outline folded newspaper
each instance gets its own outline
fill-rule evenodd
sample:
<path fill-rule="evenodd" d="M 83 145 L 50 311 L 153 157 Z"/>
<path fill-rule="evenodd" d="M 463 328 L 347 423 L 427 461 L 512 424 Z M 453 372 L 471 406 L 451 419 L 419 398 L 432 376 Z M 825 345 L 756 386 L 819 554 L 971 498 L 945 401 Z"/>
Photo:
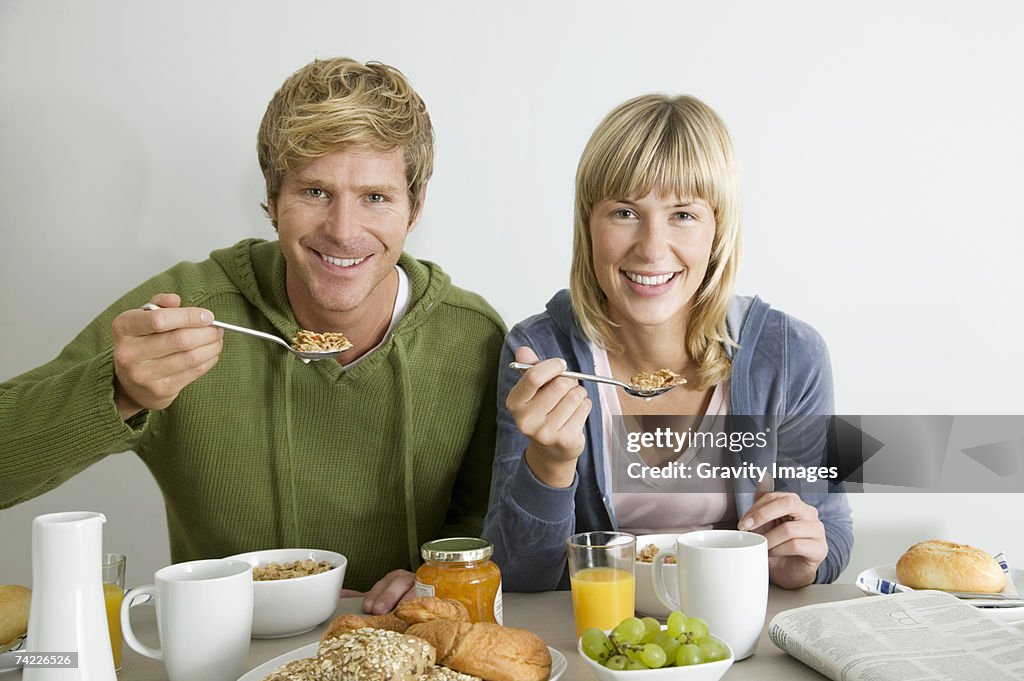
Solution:
<path fill-rule="evenodd" d="M 946 593 L 935 591 L 916 591 L 812 605 L 781 612 L 769 624 L 770 639 L 782 650 L 834 681 L 995 681 L 1024 679 L 1024 631 L 991 618 L 984 612 Z"/>

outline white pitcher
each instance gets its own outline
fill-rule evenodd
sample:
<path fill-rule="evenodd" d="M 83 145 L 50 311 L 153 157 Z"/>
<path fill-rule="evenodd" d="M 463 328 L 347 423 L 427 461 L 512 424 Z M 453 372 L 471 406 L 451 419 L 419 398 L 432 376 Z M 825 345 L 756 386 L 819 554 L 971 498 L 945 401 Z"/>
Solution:
<path fill-rule="evenodd" d="M 93 512 L 63 512 L 38 516 L 32 522 L 32 568 L 33 580 L 26 653 L 55 656 L 64 653 L 77 653 L 77 667 L 25 667 L 22 681 L 116 681 L 109 636 L 101 576 L 102 527 L 106 520 L 104 514 Z"/>

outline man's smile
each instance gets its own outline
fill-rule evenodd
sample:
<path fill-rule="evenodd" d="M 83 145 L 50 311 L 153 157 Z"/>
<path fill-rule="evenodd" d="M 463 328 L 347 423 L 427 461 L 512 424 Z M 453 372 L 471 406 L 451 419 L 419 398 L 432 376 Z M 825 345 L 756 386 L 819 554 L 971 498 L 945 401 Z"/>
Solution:
<path fill-rule="evenodd" d="M 320 257 L 326 262 L 339 267 L 352 267 L 361 263 L 370 256 L 363 256 L 359 258 L 340 258 L 331 256 L 323 253 L 319 253 Z"/>

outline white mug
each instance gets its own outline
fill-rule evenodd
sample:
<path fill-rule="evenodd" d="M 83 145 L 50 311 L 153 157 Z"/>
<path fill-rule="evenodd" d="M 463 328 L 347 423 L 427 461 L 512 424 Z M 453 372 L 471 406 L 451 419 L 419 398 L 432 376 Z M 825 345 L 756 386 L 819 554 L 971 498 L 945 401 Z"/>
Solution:
<path fill-rule="evenodd" d="M 132 589 L 125 595 L 120 612 L 124 639 L 129 646 L 142 655 L 163 661 L 170 681 L 215 681 L 221 679 L 237 679 L 241 674 L 248 655 L 253 615 L 252 565 L 238 560 L 214 559 L 181 563 L 162 568 L 155 573 L 154 584 Z M 155 600 L 160 647 L 154 649 L 140 642 L 131 627 L 130 608 Z"/>
<path fill-rule="evenodd" d="M 722 640 L 732 648 L 736 661 L 753 655 L 764 624 L 768 592 L 767 540 L 760 534 L 735 530 L 709 530 L 686 533 L 677 537 L 675 550 L 660 550 L 653 562 L 652 581 L 657 598 L 670 610 L 681 610 L 689 617 L 700 617 L 706 621 L 711 634 Z M 680 599 L 677 603 L 667 593 L 664 581 L 663 561 L 670 555 L 676 555 L 678 564 L 677 575 Z"/>

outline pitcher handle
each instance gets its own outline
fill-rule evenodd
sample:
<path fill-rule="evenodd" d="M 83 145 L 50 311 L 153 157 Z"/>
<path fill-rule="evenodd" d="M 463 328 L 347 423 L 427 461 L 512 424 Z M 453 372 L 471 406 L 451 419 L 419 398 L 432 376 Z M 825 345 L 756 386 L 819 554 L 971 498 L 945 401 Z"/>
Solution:
<path fill-rule="evenodd" d="M 149 647 L 141 642 L 136 636 L 131 626 L 130 609 L 136 605 L 153 604 L 156 597 L 155 585 L 144 585 L 130 590 L 125 594 L 120 613 L 122 631 L 125 642 L 138 653 L 153 659 L 163 661 L 163 649 Z"/>
<path fill-rule="evenodd" d="M 664 560 L 669 557 L 676 557 L 678 562 L 677 554 L 674 550 L 660 549 L 654 559 L 652 565 L 652 580 L 655 593 L 660 602 L 670 611 L 678 611 L 682 609 L 680 603 L 672 599 L 668 593 L 664 584 L 664 575 L 663 568 Z"/>

